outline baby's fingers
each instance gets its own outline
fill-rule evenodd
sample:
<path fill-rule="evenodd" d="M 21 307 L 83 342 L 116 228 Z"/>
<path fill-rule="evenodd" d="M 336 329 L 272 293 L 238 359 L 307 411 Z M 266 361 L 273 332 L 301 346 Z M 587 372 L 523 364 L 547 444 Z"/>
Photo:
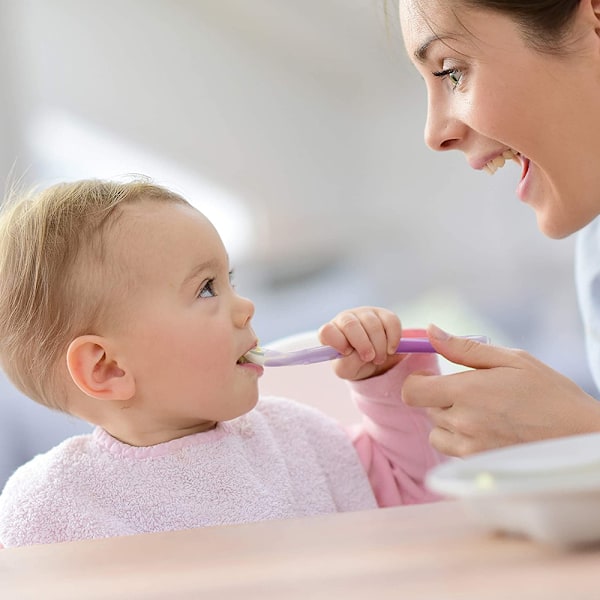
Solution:
<path fill-rule="evenodd" d="M 345 335 L 334 322 L 328 322 L 319 329 L 319 340 L 321 344 L 333 347 L 344 356 L 350 355 L 354 350 L 353 346 L 348 341 Z"/>
<path fill-rule="evenodd" d="M 372 362 L 376 357 L 376 353 L 369 336 L 356 316 L 345 312 L 343 317 L 340 321 L 335 320 L 323 326 L 320 331 L 320 339 L 321 343 L 332 346 L 344 356 L 348 356 L 355 350 L 362 362 Z"/>
<path fill-rule="evenodd" d="M 372 312 L 367 312 L 363 309 L 361 312 L 347 311 L 340 315 L 334 320 L 346 338 L 348 342 L 355 350 L 363 362 L 371 362 L 383 358 L 377 354 L 381 354 L 381 347 L 385 348 L 385 332 L 377 316 Z"/>
<path fill-rule="evenodd" d="M 377 308 L 379 309 L 375 309 L 377 315 L 380 320 L 385 332 L 386 346 L 387 354 L 391 355 L 395 353 L 401 340 L 402 332 L 402 327 L 401 322 L 397 314 L 387 309 Z"/>
<path fill-rule="evenodd" d="M 337 328 L 338 333 L 335 337 L 336 343 L 342 344 L 340 336 L 344 336 L 347 346 L 343 345 L 345 349 L 353 348 L 364 362 L 373 362 L 380 365 L 395 351 L 401 335 L 401 325 L 397 316 L 390 311 L 371 307 L 361 307 L 356 309 L 345 311 L 336 316 L 330 324 Z M 328 332 L 333 338 L 333 334 Z"/>

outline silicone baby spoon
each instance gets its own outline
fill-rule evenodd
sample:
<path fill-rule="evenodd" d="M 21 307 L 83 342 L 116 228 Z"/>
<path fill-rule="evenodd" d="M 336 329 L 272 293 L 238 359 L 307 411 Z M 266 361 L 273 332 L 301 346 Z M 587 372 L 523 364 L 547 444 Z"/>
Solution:
<path fill-rule="evenodd" d="M 343 357 L 338 351 L 329 346 L 319 346 L 290 351 L 281 351 L 257 346 L 244 355 L 246 361 L 265 366 L 285 366 L 309 364 L 337 359 Z M 435 350 L 427 338 L 402 338 L 395 353 L 434 353 Z M 467 335 L 462 337 L 482 343 L 489 343 L 490 339 L 486 336 L 478 335 Z"/>

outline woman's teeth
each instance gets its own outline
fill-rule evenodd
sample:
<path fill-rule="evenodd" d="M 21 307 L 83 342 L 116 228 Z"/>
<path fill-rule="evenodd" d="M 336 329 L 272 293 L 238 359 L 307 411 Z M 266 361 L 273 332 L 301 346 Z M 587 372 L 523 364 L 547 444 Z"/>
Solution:
<path fill-rule="evenodd" d="M 488 162 L 483 168 L 487 172 L 492 176 L 496 171 L 504 166 L 506 161 L 511 159 L 520 164 L 519 157 L 518 159 L 519 154 L 510 149 L 504 151 L 501 155 Z"/>

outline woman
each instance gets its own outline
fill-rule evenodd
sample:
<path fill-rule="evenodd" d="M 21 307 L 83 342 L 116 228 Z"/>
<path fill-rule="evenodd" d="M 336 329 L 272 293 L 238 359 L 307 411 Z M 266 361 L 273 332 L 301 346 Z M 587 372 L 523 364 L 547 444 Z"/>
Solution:
<path fill-rule="evenodd" d="M 511 158 L 520 164 L 522 172 L 516 195 L 534 210 L 540 231 L 556 240 L 577 232 L 577 288 L 586 329 L 588 357 L 596 384 L 600 386 L 600 218 L 595 220 L 600 213 L 600 0 L 399 0 L 399 14 L 407 53 L 427 84 L 428 116 L 425 131 L 426 142 L 433 150 L 460 150 L 473 168 L 493 173 Z M 412 375 L 404 386 L 404 399 L 409 405 L 427 407 L 435 425 L 430 438 L 434 448 L 457 457 L 503 445 L 600 430 L 600 404 L 572 382 L 523 351 L 490 346 L 457 338 L 433 327 L 429 330 L 437 350 L 449 360 L 475 369 L 444 377 Z"/>

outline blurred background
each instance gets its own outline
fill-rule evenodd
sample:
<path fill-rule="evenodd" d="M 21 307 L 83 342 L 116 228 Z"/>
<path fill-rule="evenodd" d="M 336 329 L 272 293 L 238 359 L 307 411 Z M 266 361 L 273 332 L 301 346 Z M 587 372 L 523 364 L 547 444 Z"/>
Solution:
<path fill-rule="evenodd" d="M 426 104 L 425 87 L 405 56 L 395 14 L 387 14 L 382 0 L 91 0 L 0 0 L 0 177 L 4 188 L 12 179 L 41 185 L 84 177 L 114 177 L 140 172 L 184 195 L 215 222 L 231 254 L 238 290 L 256 302 L 255 328 L 263 343 L 320 326 L 342 309 L 361 304 L 384 305 L 397 311 L 406 326 L 423 326 L 432 321 L 453 332 L 487 334 L 497 343 L 525 348 L 595 394 L 586 364 L 572 275 L 573 240 L 551 241 L 538 232 L 533 213 L 514 196 L 520 169 L 511 163 L 492 177 L 469 169 L 461 154 L 435 154 L 422 143 Z M 88 429 L 87 425 L 33 404 L 4 381 L 0 390 L 0 485 L 16 466 L 70 434 Z"/>

